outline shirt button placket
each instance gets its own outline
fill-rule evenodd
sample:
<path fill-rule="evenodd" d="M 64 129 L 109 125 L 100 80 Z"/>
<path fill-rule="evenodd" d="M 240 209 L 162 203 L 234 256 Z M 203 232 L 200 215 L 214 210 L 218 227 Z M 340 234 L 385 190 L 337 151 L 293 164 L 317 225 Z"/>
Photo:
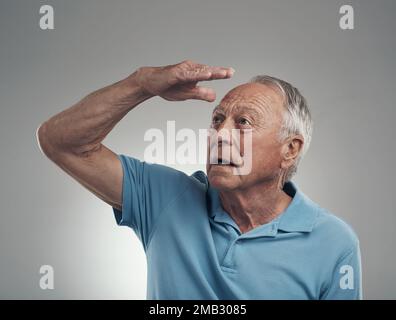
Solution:
<path fill-rule="evenodd" d="M 239 242 L 240 244 L 240 238 L 236 238 L 236 239 L 232 241 L 232 242 L 227 250 L 225 257 L 224 257 L 222 265 L 225 267 L 230 269 L 234 269 L 235 267 L 235 261 L 234 257 L 235 251 L 235 247 Z"/>

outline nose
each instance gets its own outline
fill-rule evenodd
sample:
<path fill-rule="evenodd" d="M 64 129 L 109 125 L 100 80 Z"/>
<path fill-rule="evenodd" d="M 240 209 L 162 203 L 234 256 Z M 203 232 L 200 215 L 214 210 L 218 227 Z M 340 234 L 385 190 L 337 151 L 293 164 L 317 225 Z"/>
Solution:
<path fill-rule="evenodd" d="M 236 128 L 233 120 L 228 118 L 226 118 L 217 129 L 218 145 L 227 144 L 231 145 L 232 144 L 231 139 L 232 130 Z"/>
<path fill-rule="evenodd" d="M 209 148 L 210 159 L 211 163 L 217 163 L 219 157 L 221 158 L 223 164 L 230 163 L 238 166 L 242 164 L 242 161 L 240 153 L 240 138 L 238 130 L 233 119 L 231 118 L 227 118 L 222 121 L 222 123 L 216 127 L 216 130 L 211 130 L 209 141 L 210 149 Z"/>

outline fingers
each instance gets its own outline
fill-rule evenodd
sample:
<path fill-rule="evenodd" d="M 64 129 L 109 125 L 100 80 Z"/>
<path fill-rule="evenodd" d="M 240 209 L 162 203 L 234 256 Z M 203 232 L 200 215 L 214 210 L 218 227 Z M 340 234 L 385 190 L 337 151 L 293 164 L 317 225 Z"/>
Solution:
<path fill-rule="evenodd" d="M 197 86 L 194 88 L 189 90 L 187 99 L 193 99 L 202 100 L 210 102 L 212 102 L 216 100 L 216 94 L 214 90 L 213 89 L 204 87 Z"/>
<path fill-rule="evenodd" d="M 202 81 L 225 79 L 231 78 L 235 71 L 233 68 L 221 67 L 217 67 L 200 64 L 187 60 L 177 65 L 178 68 L 176 72 L 176 76 L 179 83 L 193 82 Z"/>
<path fill-rule="evenodd" d="M 211 74 L 211 76 L 209 80 L 220 79 L 224 79 L 231 78 L 235 71 L 233 68 L 215 67 L 208 67 L 210 68 L 209 71 Z"/>

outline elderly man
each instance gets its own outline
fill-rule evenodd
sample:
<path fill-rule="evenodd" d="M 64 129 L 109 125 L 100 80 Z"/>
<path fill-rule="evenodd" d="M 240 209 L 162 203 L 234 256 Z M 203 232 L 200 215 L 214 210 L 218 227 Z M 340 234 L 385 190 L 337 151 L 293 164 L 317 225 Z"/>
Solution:
<path fill-rule="evenodd" d="M 213 67 L 187 60 L 175 65 L 160 67 L 142 67 L 125 79 L 92 93 L 70 108 L 56 115 L 42 124 L 37 133 L 41 149 L 51 160 L 93 193 L 112 206 L 118 224 L 132 227 L 142 243 L 147 257 L 148 275 L 147 299 L 361 299 L 360 249 L 357 237 L 348 225 L 316 204 L 303 194 L 291 180 L 300 159 L 309 146 L 312 130 L 312 120 L 305 100 L 298 90 L 286 82 L 269 76 L 260 76 L 231 90 L 214 109 L 211 126 L 215 131 L 238 129 L 251 133 L 252 157 L 250 173 L 241 175 L 235 174 L 244 150 L 235 148 L 232 139 L 218 140 L 218 147 L 232 149 L 233 156 L 223 162 L 207 164 L 207 174 L 199 171 L 190 176 L 162 165 L 145 163 L 131 157 L 116 154 L 102 144 L 103 139 L 126 114 L 139 104 L 153 96 L 158 96 L 171 101 L 198 99 L 213 102 L 216 97 L 214 90 L 196 85 L 201 81 L 230 78 L 234 72 L 233 68 Z"/>

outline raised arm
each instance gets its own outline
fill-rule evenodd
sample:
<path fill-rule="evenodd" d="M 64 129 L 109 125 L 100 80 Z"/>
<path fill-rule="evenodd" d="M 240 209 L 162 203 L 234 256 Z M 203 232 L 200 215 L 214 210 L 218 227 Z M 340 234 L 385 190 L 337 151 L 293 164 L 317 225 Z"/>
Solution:
<path fill-rule="evenodd" d="M 216 96 L 213 89 L 197 86 L 197 82 L 210 80 L 231 78 L 233 72 L 232 68 L 212 67 L 187 60 L 177 64 L 161 67 L 142 67 L 125 79 L 90 94 L 76 104 L 45 121 L 37 130 L 37 136 L 40 147 L 44 154 L 56 164 L 85 187 L 107 203 L 116 208 L 122 210 L 122 167 L 117 155 L 101 143 L 103 140 L 119 121 L 131 110 L 139 104 L 153 96 L 159 96 L 170 101 L 181 101 L 189 99 L 197 99 L 211 102 L 215 100 Z"/>

